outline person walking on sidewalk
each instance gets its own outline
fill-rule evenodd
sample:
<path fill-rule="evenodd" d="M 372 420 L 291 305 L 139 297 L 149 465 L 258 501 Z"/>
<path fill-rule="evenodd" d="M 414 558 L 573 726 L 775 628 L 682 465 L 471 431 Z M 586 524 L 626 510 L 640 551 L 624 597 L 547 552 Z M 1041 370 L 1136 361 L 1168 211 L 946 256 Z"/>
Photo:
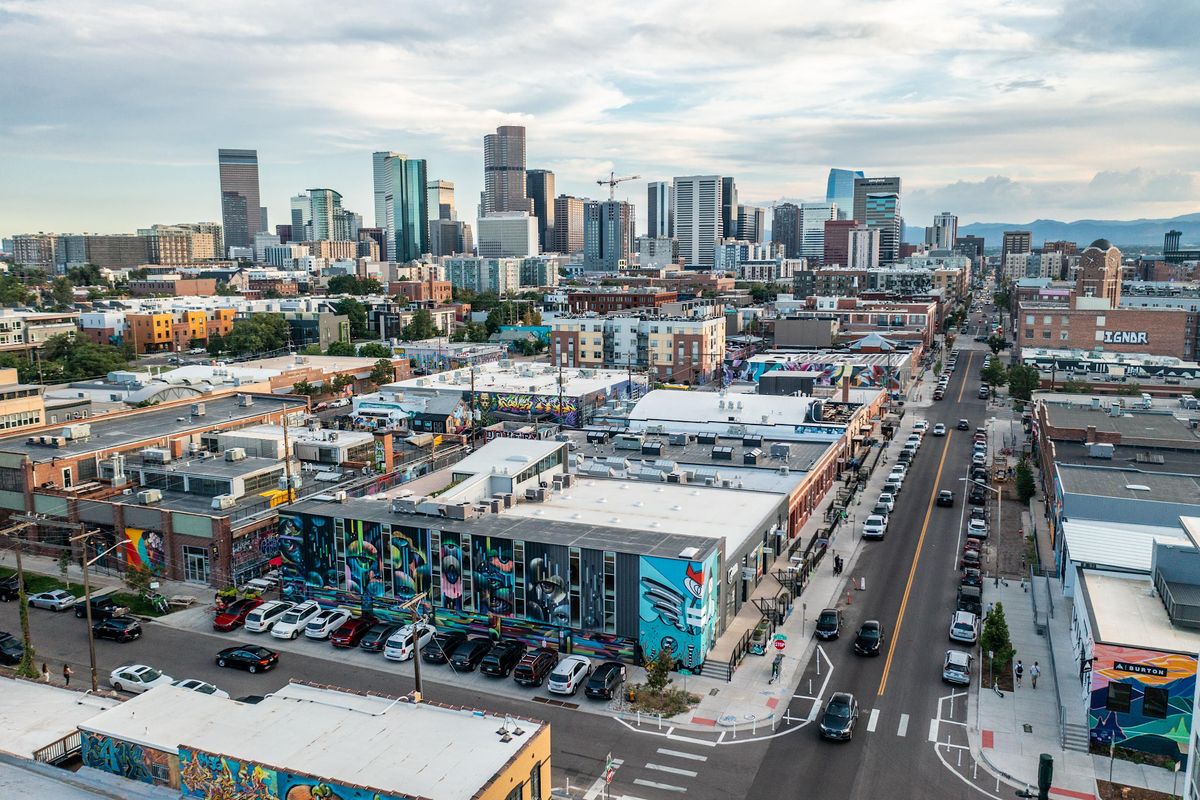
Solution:
<path fill-rule="evenodd" d="M 1014 669 L 1015 681 L 1015 688 L 1020 688 L 1022 684 L 1022 679 L 1024 672 L 1024 668 L 1021 660 L 1018 660 Z"/>
<path fill-rule="evenodd" d="M 62 672 L 65 686 L 69 687 L 71 678 L 73 671 L 68 664 L 64 663 Z"/>
<path fill-rule="evenodd" d="M 47 664 L 43 662 L 41 670 L 42 677 L 44 682 L 48 684 L 50 683 L 50 672 Z"/>
<path fill-rule="evenodd" d="M 1038 678 L 1040 674 L 1040 668 L 1039 664 L 1036 660 L 1030 669 L 1031 686 L 1035 691 L 1037 687 Z"/>

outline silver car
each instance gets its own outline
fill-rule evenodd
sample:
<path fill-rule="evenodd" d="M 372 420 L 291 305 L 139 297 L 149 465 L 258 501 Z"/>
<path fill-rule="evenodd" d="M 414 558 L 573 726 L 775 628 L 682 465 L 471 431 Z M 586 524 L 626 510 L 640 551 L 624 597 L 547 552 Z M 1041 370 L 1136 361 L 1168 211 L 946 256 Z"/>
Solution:
<path fill-rule="evenodd" d="M 73 607 L 78 598 L 65 590 L 58 589 L 30 595 L 27 601 L 30 607 L 41 608 L 57 612 L 61 612 Z"/>

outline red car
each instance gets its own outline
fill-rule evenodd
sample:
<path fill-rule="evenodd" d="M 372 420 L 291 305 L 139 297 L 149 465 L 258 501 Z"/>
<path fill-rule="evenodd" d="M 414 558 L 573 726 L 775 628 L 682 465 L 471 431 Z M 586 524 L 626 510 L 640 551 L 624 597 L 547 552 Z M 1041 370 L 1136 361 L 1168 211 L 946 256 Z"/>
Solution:
<path fill-rule="evenodd" d="M 264 602 L 261 598 L 244 598 L 231 603 L 215 616 L 213 623 L 213 628 L 218 631 L 228 632 L 242 626 L 248 614 Z"/>
<path fill-rule="evenodd" d="M 353 617 L 338 628 L 330 635 L 330 642 L 334 647 L 345 648 L 355 647 L 377 622 L 374 617 L 365 614 L 358 617 Z"/>

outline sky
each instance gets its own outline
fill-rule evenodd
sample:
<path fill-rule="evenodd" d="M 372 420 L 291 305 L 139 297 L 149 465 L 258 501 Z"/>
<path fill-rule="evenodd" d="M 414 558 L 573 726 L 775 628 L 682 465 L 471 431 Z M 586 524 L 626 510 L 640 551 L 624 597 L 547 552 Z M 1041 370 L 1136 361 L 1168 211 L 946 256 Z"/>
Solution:
<path fill-rule="evenodd" d="M 654 0 L 566 3 L 551 0 L 315 3 L 304 0 L 200 3 L 76 0 L 0 0 L 0 232 L 127 232 L 156 223 L 219 220 L 218 147 L 258 149 L 262 195 L 273 225 L 285 221 L 289 196 L 309 187 L 332 187 L 372 225 L 371 151 L 395 150 L 428 160 L 428 177 L 454 181 L 460 218 L 473 218 L 482 184 L 482 137 L 501 123 L 526 125 L 528 167 L 553 170 L 559 193 L 603 197 L 595 179 L 615 173 L 642 177 L 620 185 L 616 194 L 635 203 L 644 226 L 645 182 L 692 174 L 734 175 L 742 202 L 768 205 L 779 198 L 821 200 L 830 166 L 903 177 L 906 224 L 928 224 L 934 213 L 949 209 L 968 221 L 1164 217 L 1200 211 L 1200 64 L 1192 50 L 1200 24 L 1200 3 L 1166 0 L 746 0 L 736 3 Z"/>

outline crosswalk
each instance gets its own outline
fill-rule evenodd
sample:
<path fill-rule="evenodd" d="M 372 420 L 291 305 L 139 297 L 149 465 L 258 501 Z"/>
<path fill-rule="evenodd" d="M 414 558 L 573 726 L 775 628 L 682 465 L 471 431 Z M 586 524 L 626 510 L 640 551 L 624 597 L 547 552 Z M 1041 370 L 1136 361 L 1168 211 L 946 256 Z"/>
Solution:
<path fill-rule="evenodd" d="M 672 747 L 658 747 L 651 761 L 636 765 L 614 758 L 617 769 L 613 781 L 620 786 L 631 786 L 633 792 L 644 791 L 647 796 L 658 798 L 675 795 L 685 795 L 695 779 L 699 778 L 704 765 L 709 759 L 708 755 Z M 584 800 L 597 800 L 602 797 L 603 785 L 595 786 L 584 795 Z M 609 797 L 625 800 L 644 800 L 641 796 L 629 793 L 610 792 Z"/>

